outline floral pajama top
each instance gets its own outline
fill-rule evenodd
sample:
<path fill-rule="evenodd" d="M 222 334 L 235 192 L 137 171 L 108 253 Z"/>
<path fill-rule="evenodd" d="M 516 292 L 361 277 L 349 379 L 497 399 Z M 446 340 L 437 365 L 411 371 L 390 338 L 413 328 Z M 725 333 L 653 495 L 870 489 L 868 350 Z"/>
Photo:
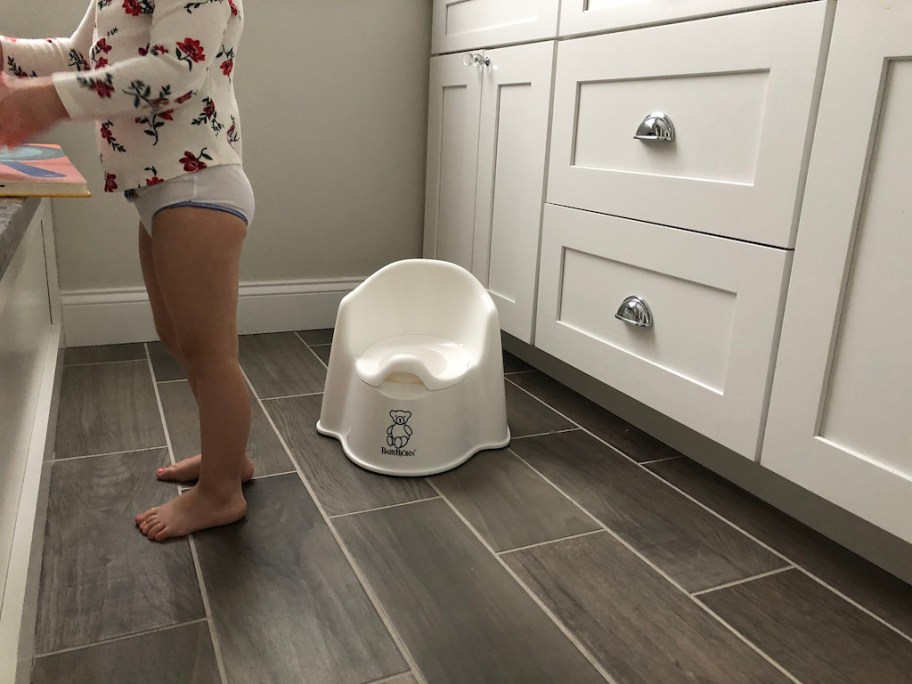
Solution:
<path fill-rule="evenodd" d="M 62 103 L 73 120 L 97 120 L 97 135 L 108 193 L 152 185 L 212 166 L 241 163 L 240 120 L 233 85 L 234 62 L 243 25 L 242 0 L 92 0 L 83 21 L 71 37 L 30 40 L 0 37 L 7 73 L 17 77 L 51 76 Z"/>

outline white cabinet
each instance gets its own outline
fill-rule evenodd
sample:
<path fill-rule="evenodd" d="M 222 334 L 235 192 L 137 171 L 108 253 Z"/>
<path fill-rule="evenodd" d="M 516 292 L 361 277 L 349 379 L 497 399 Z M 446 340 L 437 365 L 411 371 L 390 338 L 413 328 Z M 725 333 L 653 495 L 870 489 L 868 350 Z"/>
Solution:
<path fill-rule="evenodd" d="M 912 229 L 912 194 L 908 191 L 912 170 L 907 131 L 912 102 L 912 3 L 839 0 L 837 11 L 785 315 L 761 464 L 905 540 L 912 542 L 912 307 Z"/>
<path fill-rule="evenodd" d="M 805 0 L 562 0 L 559 32 L 561 36 L 622 29 L 710 16 L 778 5 L 789 4 Z"/>
<path fill-rule="evenodd" d="M 559 0 L 434 0 L 432 35 L 432 54 L 438 54 L 515 43 L 537 41 L 556 37 L 558 17 Z"/>
<path fill-rule="evenodd" d="M 821 52 L 830 3 L 812 3 L 564 41 L 559 46 L 555 90 L 548 202 L 786 248 L 793 244 L 819 76 Z M 646 117 L 655 112 L 665 113 L 675 131 L 673 141 L 634 139 Z"/>
<path fill-rule="evenodd" d="M 466 65 L 464 54 L 434 57 L 431 63 L 424 256 L 452 261 L 472 271 L 489 290 L 499 309 L 502 329 L 529 343 L 532 339 L 537 265 L 547 146 L 554 41 L 476 52 L 478 65 Z"/>
<path fill-rule="evenodd" d="M 536 345 L 588 374 L 747 457 L 756 459 L 758 448 L 784 282 L 791 255 L 788 251 L 550 205 L 545 206 Z M 636 296 L 653 317 L 648 326 L 638 326 L 614 317 L 621 304 Z"/>
<path fill-rule="evenodd" d="M 27 671 L 29 664 L 17 661 L 21 629 L 26 629 L 26 640 L 33 632 L 33 626 L 22 624 L 33 533 L 42 534 L 34 525 L 41 499 L 39 492 L 60 338 L 59 296 L 49 200 L 41 200 L 0 282 L 0 600 L 0 681 L 13 681 L 16 670 Z M 39 200 L 29 200 L 23 213 Z"/>

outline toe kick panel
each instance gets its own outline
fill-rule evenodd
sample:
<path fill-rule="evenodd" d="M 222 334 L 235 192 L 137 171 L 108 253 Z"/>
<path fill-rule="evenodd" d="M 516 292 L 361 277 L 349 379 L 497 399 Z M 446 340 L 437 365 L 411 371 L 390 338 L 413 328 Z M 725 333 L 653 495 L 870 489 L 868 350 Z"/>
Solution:
<path fill-rule="evenodd" d="M 545 206 L 536 346 L 630 396 L 751 459 L 755 459 L 769 387 L 771 361 L 778 332 L 784 282 L 792 254 L 783 250 L 551 205 Z"/>

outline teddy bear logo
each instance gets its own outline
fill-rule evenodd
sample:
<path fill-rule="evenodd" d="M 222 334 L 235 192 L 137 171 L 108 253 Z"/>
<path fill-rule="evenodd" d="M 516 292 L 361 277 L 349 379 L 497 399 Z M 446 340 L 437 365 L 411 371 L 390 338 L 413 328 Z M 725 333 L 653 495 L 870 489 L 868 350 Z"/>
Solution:
<path fill-rule="evenodd" d="M 389 412 L 394 423 L 387 428 L 387 445 L 399 449 L 403 448 L 408 442 L 413 433 L 412 428 L 407 424 L 412 415 L 410 411 L 394 410 Z"/>

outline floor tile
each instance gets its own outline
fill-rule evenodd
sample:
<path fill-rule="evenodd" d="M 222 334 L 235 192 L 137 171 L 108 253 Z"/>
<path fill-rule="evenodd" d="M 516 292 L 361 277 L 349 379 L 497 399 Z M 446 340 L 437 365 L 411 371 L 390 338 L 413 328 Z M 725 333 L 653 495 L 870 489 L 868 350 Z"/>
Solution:
<path fill-rule="evenodd" d="M 330 357 L 331 349 L 332 345 L 315 345 L 311 347 L 312 351 L 328 366 Z"/>
<path fill-rule="evenodd" d="M 427 681 L 436 684 L 452 682 L 573 682 L 577 684 L 605 681 L 592 666 L 503 567 L 472 534 L 441 499 L 341 518 L 333 521 Z"/>
<path fill-rule="evenodd" d="M 507 450 L 481 451 L 460 467 L 430 480 L 497 552 L 558 539 L 602 528 L 575 505 Z"/>
<path fill-rule="evenodd" d="M 258 395 L 262 399 L 323 392 L 327 370 L 320 361 L 294 333 L 267 334 L 244 336 L 240 338 L 240 356 L 241 364 Z"/>
<path fill-rule="evenodd" d="M 122 363 L 65 367 L 62 372 L 62 384 L 55 453 L 56 459 L 143 449 L 164 446 L 165 440 L 158 405 L 147 361 L 134 361 Z"/>
<path fill-rule="evenodd" d="M 435 492 L 423 479 L 388 477 L 363 470 L 349 461 L 337 440 L 319 435 L 315 427 L 320 415 L 322 395 L 265 401 L 264 404 L 295 459 L 315 491 L 317 497 L 329 516 L 333 516 L 418 500 L 436 496 Z"/>
<path fill-rule="evenodd" d="M 309 345 L 328 345 L 332 343 L 334 330 L 330 328 L 331 329 L 323 329 L 303 331 L 298 331 L 297 334 Z"/>
<path fill-rule="evenodd" d="M 235 682 L 349 682 L 357 684 L 404 672 L 409 669 L 301 481 L 296 474 L 256 480 L 245 489 L 249 507 L 247 518 L 235 525 L 209 530 L 194 535 L 209 599 L 210 607 L 228 678 Z"/>
<path fill-rule="evenodd" d="M 178 381 L 158 385 L 175 459 L 180 460 L 200 453 L 199 423 L 197 406 L 188 382 Z M 248 441 L 247 453 L 255 465 L 255 477 L 290 472 L 295 468 L 259 405 L 251 395 L 251 429 Z"/>
<path fill-rule="evenodd" d="M 647 466 L 654 472 L 809 571 L 912 637 L 912 586 L 881 569 L 689 459 L 680 459 Z"/>
<path fill-rule="evenodd" d="M 158 684 L 170 682 L 193 684 L 219 684 L 220 679 L 207 621 L 190 624 L 36 659 L 31 684 L 98 684 L 104 682 L 116 682 L 120 684 Z"/>
<path fill-rule="evenodd" d="M 786 566 L 785 562 L 654 477 L 587 434 L 577 431 L 514 441 L 511 447 L 516 453 L 577 502 L 688 590 L 696 592 Z"/>
<path fill-rule="evenodd" d="M 904 684 L 909 682 L 912 671 L 912 644 L 799 571 L 793 570 L 700 596 L 702 601 L 797 678 L 805 682 L 836 683 L 876 682 L 880 684 Z"/>
<path fill-rule="evenodd" d="M 578 394 L 542 373 L 536 372 L 509 376 L 509 380 L 541 399 L 580 425 L 637 462 L 651 461 L 680 455 L 679 452 Z"/>
<path fill-rule="evenodd" d="M 186 380 L 187 376 L 180 364 L 160 342 L 156 341 L 148 343 L 149 355 L 157 382 L 168 382 L 176 380 Z"/>
<path fill-rule="evenodd" d="M 141 343 L 127 344 L 66 348 L 64 355 L 64 365 L 69 365 L 114 362 L 138 360 L 146 360 L 145 346 Z"/>
<path fill-rule="evenodd" d="M 576 428 L 575 425 L 535 398 L 510 383 L 506 380 L 505 389 L 508 419 L 508 423 L 512 437 L 520 437 Z"/>
<path fill-rule="evenodd" d="M 507 373 L 525 372 L 534 370 L 533 367 L 512 354 L 508 352 L 503 352 L 503 364 L 504 372 Z"/>
<path fill-rule="evenodd" d="M 523 580 L 600 661 L 603 666 L 618 682 L 647 684 L 685 681 L 743 683 L 789 681 L 785 676 L 692 600 L 673 586 L 607 533 L 574 539 L 507 554 L 503 557 Z"/>
<path fill-rule="evenodd" d="M 402 675 L 394 677 L 390 679 L 386 679 L 382 680 L 382 684 L 418 684 L 418 680 L 411 673 L 407 673 Z"/>
<path fill-rule="evenodd" d="M 151 629 L 183 623 L 205 617 L 189 546 L 185 539 L 163 544 L 153 544 L 136 531 L 133 515 L 174 497 L 176 489 L 155 480 L 154 471 L 168 462 L 166 449 L 54 462 L 52 474 L 40 588 L 36 646 L 37 653 L 47 653 Z"/>

